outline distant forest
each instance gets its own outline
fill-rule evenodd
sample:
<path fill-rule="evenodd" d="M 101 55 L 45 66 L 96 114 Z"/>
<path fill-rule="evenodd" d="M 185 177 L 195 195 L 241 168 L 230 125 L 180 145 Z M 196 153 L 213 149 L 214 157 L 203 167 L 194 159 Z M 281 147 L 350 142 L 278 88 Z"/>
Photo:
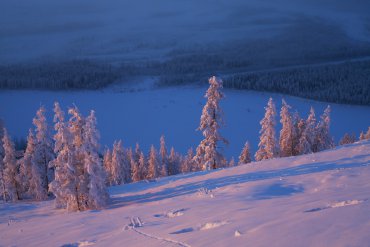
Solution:
<path fill-rule="evenodd" d="M 107 63 L 95 62 L 88 60 L 77 60 L 61 62 L 36 63 L 32 65 L 26 64 L 0 65 L 0 89 L 34 89 L 57 90 L 101 89 L 117 81 L 127 81 L 136 76 L 154 76 L 158 77 L 157 87 L 162 87 L 192 84 L 206 84 L 209 76 L 214 73 L 223 79 L 225 88 L 274 92 L 287 94 L 321 101 L 351 104 L 370 105 L 370 61 L 360 61 L 328 65 L 275 70 L 264 72 L 244 72 L 250 69 L 247 60 L 240 64 L 235 64 L 230 61 L 223 60 L 222 57 L 214 56 L 200 57 L 196 56 L 189 62 L 189 57 L 161 62 L 150 62 L 138 65 L 129 64 L 114 66 Z"/>

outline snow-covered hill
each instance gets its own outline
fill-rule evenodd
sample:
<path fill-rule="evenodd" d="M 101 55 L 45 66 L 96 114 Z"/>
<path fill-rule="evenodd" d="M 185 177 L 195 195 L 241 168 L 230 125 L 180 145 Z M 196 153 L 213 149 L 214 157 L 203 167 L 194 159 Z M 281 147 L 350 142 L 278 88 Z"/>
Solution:
<path fill-rule="evenodd" d="M 104 210 L 73 213 L 53 209 L 53 201 L 39 202 L 23 202 L 12 204 L 0 204 L 0 246 L 190 246 L 370 246 L 370 141 L 364 141 L 323 152 L 302 156 L 270 160 L 212 172 L 200 172 L 181 175 L 150 181 L 118 186 L 110 188 L 111 204 Z"/>

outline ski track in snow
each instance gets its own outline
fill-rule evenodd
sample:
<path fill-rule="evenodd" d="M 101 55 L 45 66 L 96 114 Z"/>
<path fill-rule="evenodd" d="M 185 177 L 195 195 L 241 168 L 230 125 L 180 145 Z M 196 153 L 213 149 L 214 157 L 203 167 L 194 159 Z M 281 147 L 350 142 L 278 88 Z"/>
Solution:
<path fill-rule="evenodd" d="M 137 229 L 137 228 L 142 227 L 144 226 L 143 222 L 140 217 L 133 217 L 130 219 L 131 223 L 129 225 L 124 227 L 124 230 L 132 230 L 137 233 L 146 237 L 148 237 L 156 240 L 163 241 L 170 243 L 172 243 L 178 245 L 182 247 L 191 247 L 191 246 L 185 243 L 178 241 L 166 238 L 158 237 L 160 236 L 155 236 L 151 234 L 149 234 Z"/>

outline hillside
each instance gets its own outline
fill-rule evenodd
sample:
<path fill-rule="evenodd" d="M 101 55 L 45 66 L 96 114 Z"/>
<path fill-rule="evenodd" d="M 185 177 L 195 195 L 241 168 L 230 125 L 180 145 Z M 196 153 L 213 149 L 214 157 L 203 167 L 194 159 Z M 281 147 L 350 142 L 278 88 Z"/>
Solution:
<path fill-rule="evenodd" d="M 39 202 L 24 202 L 13 204 L 0 204 L 0 246 L 88 246 L 194 246 L 362 246 L 367 246 L 370 241 L 368 230 L 370 226 L 370 141 L 364 141 L 323 152 L 302 156 L 269 160 L 211 172 L 198 172 L 114 187 L 110 187 L 111 202 L 107 209 L 99 211 L 89 211 L 73 213 L 53 209 L 53 201 Z"/>

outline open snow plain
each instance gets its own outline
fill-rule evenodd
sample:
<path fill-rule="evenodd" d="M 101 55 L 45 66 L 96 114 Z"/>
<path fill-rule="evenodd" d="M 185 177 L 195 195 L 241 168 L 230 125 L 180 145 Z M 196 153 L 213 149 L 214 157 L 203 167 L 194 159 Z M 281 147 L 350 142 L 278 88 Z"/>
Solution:
<path fill-rule="evenodd" d="M 11 204 L 0 204 L 0 246 L 169 246 L 337 246 L 369 246 L 370 212 L 370 141 L 364 141 L 319 153 L 295 157 L 276 159 L 208 172 L 199 172 L 162 178 L 155 181 L 145 181 L 110 188 L 111 202 L 107 209 L 72 213 L 53 208 L 53 201 L 39 202 L 22 202 Z"/>

